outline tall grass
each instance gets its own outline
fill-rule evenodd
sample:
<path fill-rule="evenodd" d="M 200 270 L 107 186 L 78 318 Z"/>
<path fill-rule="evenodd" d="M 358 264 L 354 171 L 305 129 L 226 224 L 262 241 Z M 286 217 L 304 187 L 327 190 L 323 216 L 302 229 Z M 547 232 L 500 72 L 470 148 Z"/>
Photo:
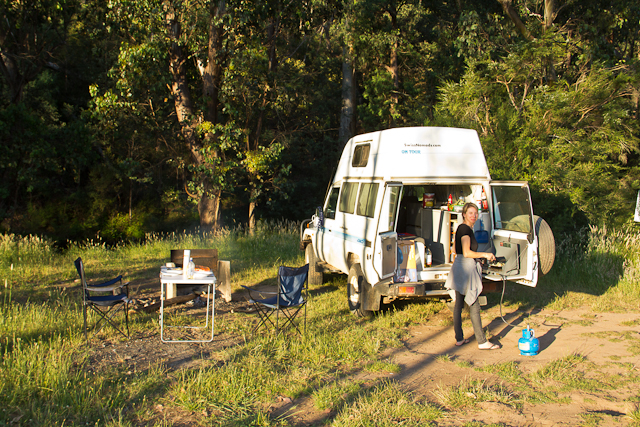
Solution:
<path fill-rule="evenodd" d="M 95 372 L 91 365 L 98 339 L 86 345 L 83 338 L 79 286 L 73 260 L 82 256 L 89 279 L 109 278 L 121 273 L 132 283 L 157 281 L 158 266 L 167 261 L 171 249 L 198 248 L 218 248 L 221 259 L 231 260 L 233 286 L 274 280 L 277 265 L 301 265 L 304 255 L 298 248 L 298 226 L 294 223 L 261 223 L 253 236 L 238 228 L 212 232 L 189 232 L 147 235 L 142 241 L 109 246 L 99 239 L 68 243 L 66 250 L 59 250 L 49 240 L 33 236 L 1 235 L 0 245 L 0 424 L 51 425 L 87 424 L 113 426 L 148 424 L 171 425 L 158 416 L 154 406 L 160 403 L 208 417 L 204 424 L 233 425 L 287 425 L 287 418 L 271 418 L 267 410 L 278 396 L 310 398 L 316 407 L 334 410 L 333 426 L 380 425 L 381 417 L 409 425 L 427 425 L 443 415 L 443 410 L 420 401 L 393 382 L 364 383 L 357 379 L 360 371 L 383 378 L 400 368 L 383 355 L 386 350 L 401 346 L 408 326 L 423 322 L 442 308 L 442 304 L 425 302 L 393 307 L 369 320 L 356 319 L 348 312 L 345 301 L 345 277 L 334 277 L 321 286 L 311 290 L 306 339 L 249 337 L 254 316 L 237 312 L 216 324 L 216 332 L 239 335 L 241 344 L 219 352 L 195 369 L 174 372 L 154 363 L 142 372 L 126 372 L 118 365 Z M 558 238 L 558 256 L 553 270 L 532 290 L 515 284 L 506 295 L 510 304 L 558 308 L 584 305 L 600 310 L 639 307 L 640 237 L 627 230 L 610 230 L 595 227 L 569 238 Z M 516 365 L 499 367 L 499 374 L 517 388 L 519 396 L 496 384 L 468 382 L 451 390 L 443 390 L 438 398 L 442 406 L 473 395 L 475 400 L 496 400 L 516 407 L 528 395 L 519 389 L 521 373 Z M 575 370 L 585 362 L 576 358 L 556 361 L 528 378 L 542 389 L 553 383 L 550 399 L 565 389 L 596 386 Z M 132 334 L 157 329 L 157 318 L 152 315 L 134 315 Z M 106 327 L 99 338 L 113 342 L 122 338 Z"/>
<path fill-rule="evenodd" d="M 637 309 L 640 298 L 640 232 L 637 227 L 629 226 L 619 229 L 592 226 L 574 234 L 556 236 L 556 261 L 550 273 L 540 278 L 536 289 L 518 285 L 510 285 L 505 297 L 505 302 L 521 306 L 530 306 L 545 307 L 556 310 L 585 306 L 597 311 L 624 311 L 630 309 Z"/>

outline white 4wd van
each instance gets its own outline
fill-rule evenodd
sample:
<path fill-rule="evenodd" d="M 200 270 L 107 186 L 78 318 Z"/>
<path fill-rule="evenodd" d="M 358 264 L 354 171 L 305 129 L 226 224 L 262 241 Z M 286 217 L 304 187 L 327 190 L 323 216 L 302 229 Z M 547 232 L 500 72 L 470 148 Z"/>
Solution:
<path fill-rule="evenodd" d="M 396 299 L 421 297 L 450 298 L 443 286 L 456 254 L 452 243 L 456 228 L 462 222 L 461 207 L 464 202 L 474 202 L 480 206 L 480 216 L 474 227 L 480 251 L 496 253 L 501 263 L 483 268 L 484 293 L 501 290 L 505 279 L 529 286 L 536 286 L 539 275 L 549 271 L 555 259 L 555 245 L 553 235 L 547 223 L 533 214 L 529 188 L 526 182 L 492 181 L 477 133 L 468 129 L 429 127 L 392 128 L 357 136 L 347 142 L 321 209 L 311 219 L 304 222 L 301 231 L 301 247 L 310 266 L 309 277 L 310 284 L 322 284 L 324 271 L 348 274 L 348 301 L 350 309 L 355 315 L 365 315 L 380 309 L 381 302 L 387 303 Z"/>

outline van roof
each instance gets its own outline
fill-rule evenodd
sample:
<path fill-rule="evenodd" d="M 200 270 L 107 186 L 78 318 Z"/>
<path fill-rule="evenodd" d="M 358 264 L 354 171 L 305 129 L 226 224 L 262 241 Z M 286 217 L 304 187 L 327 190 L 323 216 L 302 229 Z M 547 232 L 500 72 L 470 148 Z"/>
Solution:
<path fill-rule="evenodd" d="M 388 129 L 355 136 L 347 142 L 337 168 L 334 180 L 336 182 L 346 179 L 382 179 L 386 181 L 421 182 L 464 180 L 491 180 L 485 157 L 476 131 L 469 129 L 438 127 L 406 127 Z M 361 156 L 366 147 L 361 147 L 357 156 L 362 166 L 354 166 L 353 160 L 356 147 L 369 145 L 368 157 L 363 162 Z"/>

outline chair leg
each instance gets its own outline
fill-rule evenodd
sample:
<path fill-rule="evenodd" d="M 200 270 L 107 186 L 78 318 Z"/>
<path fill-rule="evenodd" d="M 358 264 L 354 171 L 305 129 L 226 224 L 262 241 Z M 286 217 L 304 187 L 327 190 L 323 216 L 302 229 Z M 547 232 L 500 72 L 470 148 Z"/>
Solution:
<path fill-rule="evenodd" d="M 300 306 L 290 315 L 286 309 L 282 310 L 283 315 L 285 318 L 284 323 L 281 330 L 284 330 L 288 325 L 292 325 L 297 331 L 300 335 L 304 335 L 303 334 L 298 326 L 294 322 L 297 317 L 299 312 L 305 307 L 305 334 L 306 332 L 306 304 L 304 304 L 304 307 Z M 294 310 L 292 308 L 288 310 Z"/>
<path fill-rule="evenodd" d="M 130 338 L 130 334 L 128 322 L 128 300 L 125 304 L 124 311 L 125 309 L 125 319 L 127 334 L 127 338 L 128 340 Z"/>
<path fill-rule="evenodd" d="M 83 309 L 84 325 L 84 329 L 85 341 L 88 341 L 88 334 L 87 330 L 88 326 L 87 321 L 87 308 L 86 304 L 83 304 Z"/>
<path fill-rule="evenodd" d="M 267 323 L 267 320 L 272 327 L 276 327 L 276 323 L 275 325 L 271 318 L 273 311 L 268 311 L 267 309 L 263 309 L 260 305 L 256 304 L 255 306 L 258 313 L 260 317 L 260 322 L 256 325 L 252 331 L 252 334 L 255 335 L 255 332 L 263 325 L 268 328 Z"/>
<path fill-rule="evenodd" d="M 99 333 L 102 329 L 107 323 L 109 324 L 121 334 L 129 340 L 128 317 L 128 312 L 126 304 L 108 308 L 108 310 L 104 312 L 92 306 L 91 307 L 100 317 L 96 323 L 93 328 L 95 334 Z M 125 318 L 127 330 L 127 334 L 124 333 L 116 324 L 113 319 L 120 309 L 122 309 L 125 308 Z M 100 328 L 97 327 L 100 325 Z"/>

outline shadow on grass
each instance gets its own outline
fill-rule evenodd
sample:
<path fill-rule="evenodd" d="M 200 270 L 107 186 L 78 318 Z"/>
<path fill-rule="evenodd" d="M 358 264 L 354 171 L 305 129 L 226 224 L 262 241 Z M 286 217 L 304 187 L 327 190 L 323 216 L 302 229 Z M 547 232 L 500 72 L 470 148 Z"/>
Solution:
<path fill-rule="evenodd" d="M 591 253 L 580 257 L 576 260 L 572 258 L 565 258 L 557 259 L 552 269 L 547 275 L 540 277 L 536 287 L 531 287 L 513 282 L 507 281 L 503 296 L 501 292 L 487 294 L 489 307 L 495 307 L 502 303 L 508 305 L 518 305 L 521 309 L 542 308 L 572 293 L 585 294 L 598 297 L 603 295 L 618 285 L 623 275 L 625 258 L 621 255 L 609 253 Z"/>

